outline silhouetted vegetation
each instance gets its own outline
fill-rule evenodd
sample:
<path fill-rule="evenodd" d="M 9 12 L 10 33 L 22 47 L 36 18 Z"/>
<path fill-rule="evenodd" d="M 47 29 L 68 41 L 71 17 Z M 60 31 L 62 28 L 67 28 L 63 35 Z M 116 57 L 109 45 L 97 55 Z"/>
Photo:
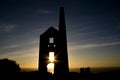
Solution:
<path fill-rule="evenodd" d="M 21 68 L 20 69 L 19 64 L 16 63 L 16 61 L 8 59 L 0 59 L 0 80 L 9 80 L 7 79 L 12 80 L 18 80 L 18 78 Z"/>
<path fill-rule="evenodd" d="M 8 72 L 6 73 L 10 72 L 8 73 L 13 72 L 11 73 L 16 72 L 20 72 L 20 69 L 19 64 L 15 63 L 17 62 L 12 60 L 6 59 L 0 59 L 0 72 Z"/>
<path fill-rule="evenodd" d="M 80 73 L 74 72 L 69 72 L 69 73 L 65 75 L 61 75 L 57 76 L 53 75 L 52 74 L 48 72 L 42 73 L 38 71 L 34 71 L 26 72 L 22 71 L 21 73 L 20 69 L 19 64 L 15 63 L 17 62 L 12 60 L 6 59 L 0 59 L 0 80 L 9 80 L 7 79 L 12 80 L 120 80 L 120 79 L 119 75 L 120 71 L 107 72 L 93 73 L 91 72 L 89 67 L 87 68 L 82 68 L 80 69 Z"/>

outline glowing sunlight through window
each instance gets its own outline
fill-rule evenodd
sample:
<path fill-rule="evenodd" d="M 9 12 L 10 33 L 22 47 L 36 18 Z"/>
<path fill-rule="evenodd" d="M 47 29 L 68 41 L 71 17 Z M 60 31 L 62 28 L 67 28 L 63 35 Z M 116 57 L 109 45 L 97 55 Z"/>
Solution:
<path fill-rule="evenodd" d="M 53 74 L 54 74 L 54 63 L 49 63 L 47 66 L 47 71 Z"/>
<path fill-rule="evenodd" d="M 47 64 L 47 71 L 53 74 L 54 74 L 54 52 L 49 52 L 49 59 L 50 63 Z"/>
<path fill-rule="evenodd" d="M 50 62 L 54 62 L 54 52 L 49 52 L 49 60 Z"/>

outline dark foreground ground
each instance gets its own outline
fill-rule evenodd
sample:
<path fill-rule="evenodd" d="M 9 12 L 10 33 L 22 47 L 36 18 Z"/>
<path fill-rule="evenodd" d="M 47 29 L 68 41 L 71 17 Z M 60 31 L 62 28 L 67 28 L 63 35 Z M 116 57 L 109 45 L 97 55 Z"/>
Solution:
<path fill-rule="evenodd" d="M 60 75 L 56 77 L 53 75 L 49 73 L 41 73 L 37 71 L 33 71 L 35 72 L 26 72 L 12 73 L 1 73 L 0 76 L 0 80 L 120 80 L 120 71 L 105 72 L 97 73 L 92 73 L 82 74 L 75 72 L 71 72 L 68 74 L 64 75 Z"/>

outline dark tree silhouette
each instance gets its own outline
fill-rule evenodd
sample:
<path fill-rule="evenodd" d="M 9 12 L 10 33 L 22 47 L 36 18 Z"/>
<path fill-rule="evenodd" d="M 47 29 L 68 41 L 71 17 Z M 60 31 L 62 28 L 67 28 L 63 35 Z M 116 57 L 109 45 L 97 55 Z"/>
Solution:
<path fill-rule="evenodd" d="M 13 72 L 17 73 L 15 72 L 20 72 L 20 69 L 19 64 L 15 63 L 17 62 L 12 60 L 6 59 L 0 59 L 0 72 L 15 73 Z"/>

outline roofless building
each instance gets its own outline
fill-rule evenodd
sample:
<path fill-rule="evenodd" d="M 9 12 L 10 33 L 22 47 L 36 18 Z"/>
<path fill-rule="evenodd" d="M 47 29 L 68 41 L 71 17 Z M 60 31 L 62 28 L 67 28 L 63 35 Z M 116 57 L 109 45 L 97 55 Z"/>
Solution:
<path fill-rule="evenodd" d="M 40 35 L 40 39 L 39 52 L 39 67 L 38 67 L 40 72 L 51 72 L 53 74 L 63 74 L 63 73 L 65 74 L 69 72 L 68 58 L 67 45 L 66 29 L 65 18 L 64 11 L 64 7 L 60 7 L 59 24 L 59 30 L 55 29 L 56 28 L 51 27 L 44 32 L 44 33 Z"/>

